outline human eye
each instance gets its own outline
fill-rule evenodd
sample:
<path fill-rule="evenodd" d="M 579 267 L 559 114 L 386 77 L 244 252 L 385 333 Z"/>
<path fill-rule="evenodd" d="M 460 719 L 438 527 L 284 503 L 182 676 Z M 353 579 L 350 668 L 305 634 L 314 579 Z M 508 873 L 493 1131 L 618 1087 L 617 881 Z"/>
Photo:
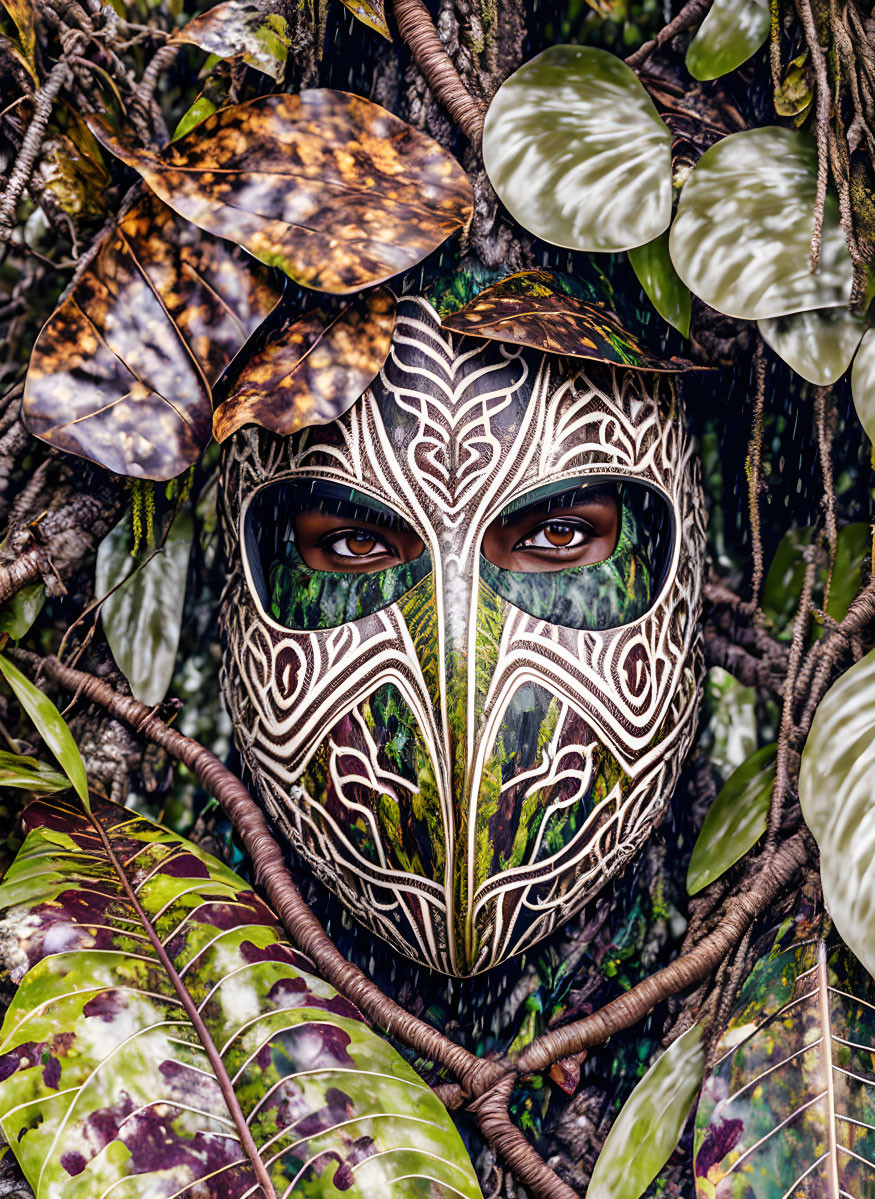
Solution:
<path fill-rule="evenodd" d="M 535 549 L 541 551 L 560 552 L 580 549 L 589 543 L 594 533 L 593 527 L 580 520 L 566 519 L 553 519 L 542 523 L 518 540 L 513 547 L 514 551 Z"/>
<path fill-rule="evenodd" d="M 321 539 L 320 546 L 327 552 L 340 558 L 354 559 L 360 562 L 368 562 L 377 558 L 388 557 L 397 558 L 398 554 L 394 547 L 372 530 L 360 528 L 336 529 Z"/>

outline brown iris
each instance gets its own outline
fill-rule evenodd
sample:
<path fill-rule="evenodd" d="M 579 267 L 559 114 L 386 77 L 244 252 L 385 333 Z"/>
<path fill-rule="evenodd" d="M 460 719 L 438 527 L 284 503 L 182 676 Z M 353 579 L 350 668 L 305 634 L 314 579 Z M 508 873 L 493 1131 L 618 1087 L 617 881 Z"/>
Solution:
<path fill-rule="evenodd" d="M 363 533 L 352 533 L 347 536 L 346 541 L 347 546 L 352 554 L 359 556 L 371 553 L 377 544 L 376 538 Z"/>
<path fill-rule="evenodd" d="M 573 527 L 567 524 L 549 524 L 544 527 L 544 533 L 547 540 L 551 545 L 558 547 L 563 547 L 569 545 L 573 538 L 575 531 Z"/>

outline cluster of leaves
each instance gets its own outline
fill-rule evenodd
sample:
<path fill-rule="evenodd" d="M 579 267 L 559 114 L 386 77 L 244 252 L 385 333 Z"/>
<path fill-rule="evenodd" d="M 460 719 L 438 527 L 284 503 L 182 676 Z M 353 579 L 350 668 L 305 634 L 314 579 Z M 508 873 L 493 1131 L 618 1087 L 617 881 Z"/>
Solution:
<path fill-rule="evenodd" d="M 660 315 L 688 335 L 691 291 L 720 313 L 757 322 L 765 341 L 808 381 L 822 386 L 835 382 L 853 361 L 852 390 L 861 422 L 870 434 L 875 430 L 875 332 L 869 332 L 866 313 L 850 307 L 855 273 L 835 196 L 827 193 L 814 270 L 811 263 L 812 233 L 818 201 L 818 152 L 811 134 L 777 126 L 742 131 L 723 138 L 705 152 L 690 174 L 672 169 L 672 134 L 637 75 L 611 54 L 589 47 L 555 46 L 524 65 L 501 86 L 486 116 L 483 157 L 493 186 L 519 223 L 546 241 L 573 249 L 597 252 L 625 251 Z M 755 52 L 769 33 L 769 10 L 757 0 L 717 0 L 689 49 L 686 63 L 695 78 L 712 78 L 734 68 Z"/>

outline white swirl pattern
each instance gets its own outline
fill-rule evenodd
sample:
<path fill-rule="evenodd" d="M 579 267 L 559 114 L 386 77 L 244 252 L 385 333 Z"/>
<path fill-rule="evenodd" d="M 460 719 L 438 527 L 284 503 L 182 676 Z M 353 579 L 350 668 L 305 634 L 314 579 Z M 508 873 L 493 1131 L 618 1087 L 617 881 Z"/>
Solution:
<path fill-rule="evenodd" d="M 223 609 L 224 684 L 240 749 L 270 816 L 354 916 L 404 954 L 449 974 L 485 971 L 546 935 L 622 869 L 664 813 L 693 732 L 702 670 L 698 628 L 703 504 L 683 429 L 682 412 L 670 379 L 578 363 L 446 334 L 425 300 L 401 301 L 391 355 L 378 380 L 341 419 L 283 440 L 250 427 L 231 440 L 224 463 L 225 536 L 231 571 Z M 675 514 L 676 530 L 669 572 L 656 603 L 643 619 L 621 628 L 592 633 L 551 625 L 502 602 L 501 640 L 485 657 L 481 605 L 499 602 L 479 586 L 479 551 L 484 529 L 511 500 L 545 483 L 589 476 L 640 479 L 663 493 Z M 431 553 L 430 600 L 413 615 L 404 601 L 335 629 L 296 632 L 283 629 L 263 610 L 247 580 L 239 536 L 247 503 L 261 483 L 297 475 L 342 481 L 396 509 L 421 534 Z M 530 804 L 543 812 L 517 864 L 484 863 L 491 829 L 484 793 L 511 704 L 526 686 L 553 696 L 556 724 L 537 761 L 525 763 L 499 787 L 498 805 Z M 411 713 L 431 764 L 421 779 L 393 772 L 363 710 L 376 691 L 392 686 Z M 401 825 L 425 822 L 434 848 L 432 865 L 421 873 L 402 868 L 385 820 L 386 803 Z M 546 830 L 581 804 L 604 763 L 615 764 L 610 788 L 560 847 L 547 847 Z M 313 780 L 316 755 L 328 765 L 324 795 Z"/>

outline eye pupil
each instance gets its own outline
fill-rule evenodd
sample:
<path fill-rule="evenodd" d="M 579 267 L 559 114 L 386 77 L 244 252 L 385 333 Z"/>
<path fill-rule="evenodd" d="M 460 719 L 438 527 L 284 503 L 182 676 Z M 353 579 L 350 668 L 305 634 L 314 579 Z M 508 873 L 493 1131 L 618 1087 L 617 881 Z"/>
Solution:
<path fill-rule="evenodd" d="M 547 539 L 552 545 L 558 547 L 566 546 L 572 541 L 575 529 L 572 526 L 567 524 L 554 523 L 544 527 L 544 532 Z"/>

